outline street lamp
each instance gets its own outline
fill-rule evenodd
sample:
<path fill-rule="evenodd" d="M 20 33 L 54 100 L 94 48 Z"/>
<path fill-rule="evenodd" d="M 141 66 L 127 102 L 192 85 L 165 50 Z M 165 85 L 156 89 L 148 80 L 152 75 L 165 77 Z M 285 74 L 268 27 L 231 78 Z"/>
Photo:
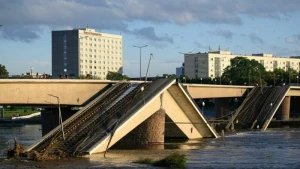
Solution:
<path fill-rule="evenodd" d="M 232 85 L 232 81 L 230 81 L 230 85 Z"/>
<path fill-rule="evenodd" d="M 298 85 L 299 75 L 298 77 L 297 75 L 297 87 Z"/>
<path fill-rule="evenodd" d="M 133 47 L 136 47 L 140 49 L 140 82 L 142 78 L 141 77 L 141 50 L 143 47 L 147 47 L 148 45 L 141 46 L 137 46 L 133 45 Z"/>
<path fill-rule="evenodd" d="M 202 78 L 200 78 L 201 82 L 202 85 Z"/>
<path fill-rule="evenodd" d="M 202 114 L 204 114 L 204 112 L 205 102 L 202 102 Z"/>
<path fill-rule="evenodd" d="M 65 140 L 64 132 L 62 118 L 60 106 L 60 101 L 59 97 L 51 94 L 47 94 L 50 96 L 57 98 L 59 111 L 59 124 L 61 124 L 62 135 L 64 140 Z"/>

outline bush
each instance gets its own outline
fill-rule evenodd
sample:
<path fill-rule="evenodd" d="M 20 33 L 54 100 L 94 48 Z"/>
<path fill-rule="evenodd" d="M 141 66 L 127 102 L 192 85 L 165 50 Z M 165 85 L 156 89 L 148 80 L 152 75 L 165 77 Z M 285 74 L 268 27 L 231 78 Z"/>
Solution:
<path fill-rule="evenodd" d="M 185 154 L 182 154 L 178 152 L 175 152 L 165 158 L 154 163 L 152 164 L 155 166 L 165 167 L 178 168 L 185 168 L 186 161 L 187 159 Z"/>
<path fill-rule="evenodd" d="M 135 163 L 144 164 L 153 164 L 155 161 L 151 158 L 142 158 L 136 161 L 135 162 Z"/>

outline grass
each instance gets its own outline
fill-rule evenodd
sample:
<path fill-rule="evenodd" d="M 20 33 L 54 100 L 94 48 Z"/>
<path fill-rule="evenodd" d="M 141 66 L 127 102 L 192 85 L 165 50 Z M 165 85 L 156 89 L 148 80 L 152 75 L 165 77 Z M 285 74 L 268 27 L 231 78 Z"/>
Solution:
<path fill-rule="evenodd" d="M 34 108 L 28 107 L 16 107 L 14 108 L 5 108 L 4 111 L 4 117 L 9 118 L 14 117 L 27 115 L 38 112 L 39 111 Z M 0 111 L 1 113 L 1 109 Z"/>
<path fill-rule="evenodd" d="M 185 154 L 182 154 L 178 152 L 175 152 L 170 155 L 160 160 L 156 161 L 151 158 L 142 158 L 135 162 L 135 163 L 144 164 L 154 164 L 152 165 L 162 167 L 175 168 L 185 168 L 186 163 L 187 159 Z"/>

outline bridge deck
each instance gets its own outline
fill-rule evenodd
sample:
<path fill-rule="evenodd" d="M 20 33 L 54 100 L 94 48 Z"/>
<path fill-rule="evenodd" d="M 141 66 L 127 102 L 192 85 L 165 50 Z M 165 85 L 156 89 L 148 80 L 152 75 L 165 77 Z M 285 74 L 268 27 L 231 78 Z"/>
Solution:
<path fill-rule="evenodd" d="M 63 123 L 64 129 L 65 140 L 63 140 L 61 126 L 57 127 L 38 141 L 38 142 L 30 147 L 27 151 L 34 150 L 43 153 L 54 153 L 59 150 L 74 154 L 102 152 L 109 148 L 162 107 L 166 108 L 166 113 L 172 120 L 184 120 L 190 125 L 178 124 L 178 126 L 182 131 L 189 138 L 218 137 L 190 99 L 179 86 L 172 86 L 175 82 L 174 78 L 164 79 L 160 78 L 150 83 L 120 83 L 116 84 Z M 190 127 L 193 127 L 197 130 L 191 134 Z M 160 95 L 164 92 L 163 101 Z M 201 123 L 203 124 L 194 124 L 194 122 Z"/>

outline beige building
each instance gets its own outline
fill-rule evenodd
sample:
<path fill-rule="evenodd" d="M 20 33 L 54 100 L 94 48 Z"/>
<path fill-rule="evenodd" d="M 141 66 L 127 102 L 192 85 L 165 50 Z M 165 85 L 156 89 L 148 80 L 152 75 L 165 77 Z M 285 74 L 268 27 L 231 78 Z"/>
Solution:
<path fill-rule="evenodd" d="M 105 80 L 108 71 L 123 73 L 122 60 L 122 36 L 118 35 L 108 34 L 97 32 L 93 29 L 86 28 L 80 29 L 56 31 L 52 31 L 52 75 L 56 77 L 67 74 L 71 77 L 71 76 L 88 75 L 97 77 Z"/>
<path fill-rule="evenodd" d="M 271 54 L 264 54 L 266 53 L 247 55 L 233 54 L 229 51 L 218 50 L 220 51 L 209 51 L 208 53 L 184 54 L 184 61 L 185 65 L 184 67 L 185 71 L 185 75 L 191 78 L 201 78 L 212 77 L 210 78 L 220 77 L 227 66 L 230 66 L 230 60 L 238 56 L 245 57 L 250 60 L 254 59 L 260 63 L 265 67 L 266 71 L 272 71 L 277 68 L 283 69 L 284 70 L 288 70 L 288 68 L 292 68 L 297 71 L 299 71 L 300 59 L 298 58 L 275 57 Z"/>

